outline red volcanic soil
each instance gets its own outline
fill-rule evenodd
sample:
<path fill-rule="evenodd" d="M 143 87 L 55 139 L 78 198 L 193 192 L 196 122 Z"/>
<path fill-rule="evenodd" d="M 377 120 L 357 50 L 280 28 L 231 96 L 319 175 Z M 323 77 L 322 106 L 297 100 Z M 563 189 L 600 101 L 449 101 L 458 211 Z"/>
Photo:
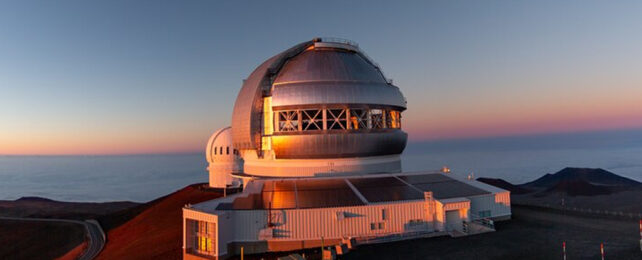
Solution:
<path fill-rule="evenodd" d="M 204 184 L 194 184 L 166 196 L 132 209 L 135 216 L 122 224 L 108 231 L 106 244 L 98 259 L 182 259 L 182 209 L 185 204 L 193 204 L 221 197 L 222 193 L 204 188 Z M 120 214 L 113 214 L 117 219 L 129 214 L 120 212 Z M 106 220 L 102 219 L 101 224 Z"/>
<path fill-rule="evenodd" d="M 79 258 L 85 250 L 86 246 L 87 248 L 88 243 L 86 241 L 77 246 L 73 249 L 69 251 L 64 255 L 55 259 L 56 260 L 75 260 Z"/>

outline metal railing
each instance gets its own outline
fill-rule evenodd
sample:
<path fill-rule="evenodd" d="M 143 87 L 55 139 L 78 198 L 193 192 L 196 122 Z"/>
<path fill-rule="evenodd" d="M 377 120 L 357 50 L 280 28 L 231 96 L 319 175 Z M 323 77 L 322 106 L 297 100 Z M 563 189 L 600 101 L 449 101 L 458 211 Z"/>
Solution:
<path fill-rule="evenodd" d="M 445 232 L 429 231 L 413 231 L 411 232 L 393 233 L 386 235 L 381 236 L 363 237 L 356 238 L 357 244 L 372 244 L 385 243 L 405 240 L 412 239 L 430 237 L 443 235 L 447 234 Z"/>
<path fill-rule="evenodd" d="M 492 229 L 495 230 L 494 221 L 491 219 L 485 217 L 481 217 L 475 214 L 471 213 L 471 218 L 474 219 L 470 222 L 478 224 Z"/>
<path fill-rule="evenodd" d="M 351 46 L 358 47 L 359 47 L 358 43 L 350 40 L 336 37 L 320 37 L 318 38 L 317 38 L 319 42 L 336 43 L 346 44 Z"/>

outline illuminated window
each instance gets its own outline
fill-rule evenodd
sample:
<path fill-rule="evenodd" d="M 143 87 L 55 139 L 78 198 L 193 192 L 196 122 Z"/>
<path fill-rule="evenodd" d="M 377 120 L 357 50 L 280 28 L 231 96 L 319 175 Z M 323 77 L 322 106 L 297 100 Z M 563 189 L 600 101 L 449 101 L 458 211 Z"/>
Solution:
<path fill-rule="evenodd" d="M 212 223 L 210 223 L 203 221 L 193 221 L 194 238 L 194 248 L 197 253 L 201 254 L 210 255 L 214 255 L 214 251 L 215 243 L 214 239 L 215 235 L 215 230 L 216 226 Z"/>
<path fill-rule="evenodd" d="M 401 128 L 400 113 L 401 112 L 393 110 L 389 110 L 386 118 L 387 124 L 389 128 Z"/>
<path fill-rule="evenodd" d="M 350 120 L 349 124 L 351 129 L 368 129 L 368 111 L 365 109 L 351 109 L 350 112 Z"/>
<path fill-rule="evenodd" d="M 384 110 L 380 109 L 373 109 L 370 111 L 371 123 L 371 128 L 376 129 L 385 128 L 384 114 Z"/>
<path fill-rule="evenodd" d="M 373 109 L 361 107 L 357 108 L 341 108 L 319 109 L 301 109 L 277 111 L 274 112 L 274 127 L 277 132 L 296 132 L 300 131 L 337 130 L 344 130 L 348 129 L 353 130 L 384 129 L 386 128 L 397 129 L 401 128 L 401 112 L 396 110 L 389 109 L 389 110 L 379 108 Z M 222 149 L 218 152 L 222 155 Z"/>
<path fill-rule="evenodd" d="M 299 115 L 298 111 L 278 111 L 278 123 L 279 121 L 278 130 L 281 131 L 285 131 L 283 132 L 292 131 L 298 131 L 299 129 Z"/>

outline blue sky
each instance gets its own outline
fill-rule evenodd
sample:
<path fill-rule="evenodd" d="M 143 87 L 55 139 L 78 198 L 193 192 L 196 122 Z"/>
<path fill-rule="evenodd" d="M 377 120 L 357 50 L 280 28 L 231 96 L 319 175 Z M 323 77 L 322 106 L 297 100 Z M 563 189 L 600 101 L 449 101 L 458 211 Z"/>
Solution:
<path fill-rule="evenodd" d="M 356 41 L 394 80 L 408 99 L 408 109 L 404 114 L 404 127 L 413 140 L 512 135 L 642 127 L 642 47 L 641 20 L 642 3 L 633 1 L 604 2 L 594 1 L 420 1 L 416 2 L 336 1 L 312 2 L 290 1 L 9 1 L 0 5 L 0 154 L 68 154 L 172 152 L 200 150 L 212 131 L 230 124 L 231 110 L 242 80 L 263 60 L 297 43 L 319 36 L 341 37 Z"/>

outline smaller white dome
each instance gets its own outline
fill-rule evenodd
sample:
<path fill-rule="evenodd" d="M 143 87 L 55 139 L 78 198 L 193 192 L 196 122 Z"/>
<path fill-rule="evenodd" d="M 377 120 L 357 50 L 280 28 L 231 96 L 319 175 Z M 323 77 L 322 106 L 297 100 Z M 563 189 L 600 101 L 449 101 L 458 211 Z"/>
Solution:
<path fill-rule="evenodd" d="M 231 127 L 225 127 L 215 132 L 210 138 L 207 144 L 206 151 L 206 158 L 209 163 L 222 162 L 229 161 L 233 161 L 239 156 L 237 150 L 233 146 L 232 138 Z"/>

